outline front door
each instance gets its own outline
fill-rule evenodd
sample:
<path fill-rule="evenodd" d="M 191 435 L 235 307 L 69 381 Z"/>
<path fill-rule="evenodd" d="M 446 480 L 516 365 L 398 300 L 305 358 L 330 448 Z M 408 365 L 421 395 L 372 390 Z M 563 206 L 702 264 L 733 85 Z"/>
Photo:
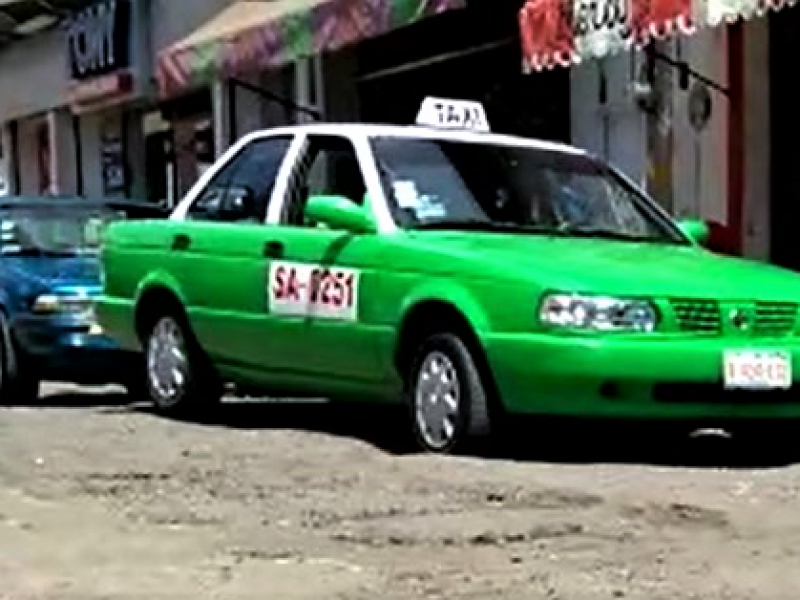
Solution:
<path fill-rule="evenodd" d="M 310 135 L 296 165 L 283 207 L 279 226 L 270 229 L 270 240 L 276 253 L 270 263 L 268 297 L 271 327 L 280 328 L 284 354 L 279 364 L 267 364 L 300 374 L 329 377 L 331 382 L 374 383 L 382 379 L 377 351 L 379 337 L 391 334 L 375 322 L 376 311 L 374 307 L 381 279 L 378 267 L 381 263 L 381 237 L 373 234 L 359 235 L 328 229 L 306 221 L 303 210 L 308 197 L 317 194 L 343 195 L 359 205 L 366 200 L 366 185 L 353 144 L 348 138 L 334 135 Z"/>

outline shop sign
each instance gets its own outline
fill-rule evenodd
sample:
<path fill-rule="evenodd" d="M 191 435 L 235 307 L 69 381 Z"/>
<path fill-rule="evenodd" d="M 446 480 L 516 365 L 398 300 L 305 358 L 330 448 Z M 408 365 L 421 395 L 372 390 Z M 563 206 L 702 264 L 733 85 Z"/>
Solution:
<path fill-rule="evenodd" d="M 602 57 L 628 45 L 633 41 L 633 29 L 631 0 L 577 0 L 574 5 L 573 28 L 573 34 L 576 39 L 577 51 L 582 55 L 597 57 Z"/>
<path fill-rule="evenodd" d="M 677 32 L 689 34 L 694 32 L 695 4 L 698 0 L 651 0 L 647 2 L 636 0 L 527 0 L 519 14 L 520 27 L 525 71 L 540 70 L 558 65 L 568 66 L 586 58 L 600 58 L 634 46 L 644 46 L 652 40 L 663 39 Z"/>
<path fill-rule="evenodd" d="M 131 9 L 130 0 L 104 0 L 88 7 L 69 19 L 67 25 L 67 49 L 70 77 L 75 80 L 83 80 L 107 74 L 130 67 L 130 38 Z"/>
<path fill-rule="evenodd" d="M 479 102 L 464 100 L 456 100 L 432 97 L 426 97 L 421 106 L 415 123 L 421 126 L 483 132 L 489 132 L 490 128 L 487 116 L 483 105 Z"/>

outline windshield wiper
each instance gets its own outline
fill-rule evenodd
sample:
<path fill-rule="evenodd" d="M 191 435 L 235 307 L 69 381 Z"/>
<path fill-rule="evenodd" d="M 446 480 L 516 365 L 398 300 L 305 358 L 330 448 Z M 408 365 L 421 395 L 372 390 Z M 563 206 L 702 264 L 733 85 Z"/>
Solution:
<path fill-rule="evenodd" d="M 423 230 L 454 230 L 477 231 L 500 232 L 527 233 L 562 236 L 567 234 L 558 230 L 551 228 L 500 221 L 495 221 L 480 219 L 444 219 L 412 225 L 412 229 Z"/>
<path fill-rule="evenodd" d="M 600 228 L 580 227 L 567 227 L 559 229 L 563 234 L 576 237 L 605 239 L 621 241 L 644 243 L 677 243 L 672 240 L 661 238 L 631 234 Z"/>
<path fill-rule="evenodd" d="M 485 231 L 506 231 L 510 229 L 508 225 L 480 219 L 443 219 L 439 220 L 414 224 L 412 229 L 425 230 L 462 230 Z"/>

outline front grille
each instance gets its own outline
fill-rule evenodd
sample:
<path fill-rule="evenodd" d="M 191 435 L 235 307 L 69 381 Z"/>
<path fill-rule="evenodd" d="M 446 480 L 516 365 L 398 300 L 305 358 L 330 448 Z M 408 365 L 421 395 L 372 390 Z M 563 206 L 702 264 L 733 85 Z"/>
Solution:
<path fill-rule="evenodd" d="M 759 302 L 756 304 L 755 315 L 754 334 L 759 336 L 770 337 L 784 336 L 789 334 L 794 330 L 799 306 L 795 303 L 767 302 Z"/>
<path fill-rule="evenodd" d="M 672 299 L 670 303 L 674 312 L 677 324 L 680 330 L 685 332 L 706 333 L 716 333 L 720 331 L 721 325 L 721 320 L 719 304 L 715 300 L 692 299 Z"/>

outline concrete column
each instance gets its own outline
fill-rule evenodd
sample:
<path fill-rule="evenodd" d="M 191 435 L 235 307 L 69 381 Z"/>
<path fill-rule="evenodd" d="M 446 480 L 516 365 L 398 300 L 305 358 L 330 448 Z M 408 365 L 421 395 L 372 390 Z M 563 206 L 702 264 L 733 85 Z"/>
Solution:
<path fill-rule="evenodd" d="M 9 125 L 2 125 L 0 128 L 0 196 L 8 195 L 12 193 L 13 189 L 14 157 L 13 141 Z"/>
<path fill-rule="evenodd" d="M 744 137 L 747 142 L 745 150 L 744 229 L 743 233 L 744 251 L 747 256 L 764 260 L 769 259 L 771 244 L 771 224 L 772 218 L 769 199 L 772 195 L 771 176 L 772 160 L 771 151 L 770 109 L 771 101 L 770 78 L 763 75 L 769 72 L 769 23 L 767 19 L 754 19 L 745 24 L 745 74 L 744 79 L 745 95 L 744 102 L 745 110 Z"/>
<path fill-rule="evenodd" d="M 175 157 L 175 176 L 177 180 L 177 195 L 179 199 L 185 195 L 197 179 L 198 166 L 194 150 L 195 128 L 193 120 L 173 120 L 173 130 Z"/>
<path fill-rule="evenodd" d="M 323 107 L 324 97 L 323 93 L 324 82 L 322 78 L 322 56 L 317 55 L 312 57 L 298 60 L 295 64 L 294 72 L 295 78 L 295 93 L 294 100 L 300 106 L 324 112 Z M 309 114 L 298 111 L 295 117 L 296 123 L 304 123 L 313 122 L 314 118 Z"/>
<path fill-rule="evenodd" d="M 55 194 L 69 195 L 77 193 L 77 163 L 75 159 L 75 144 L 71 113 L 65 109 L 57 109 L 49 112 L 47 118 L 49 130 L 50 150 L 50 172 L 51 192 Z"/>
<path fill-rule="evenodd" d="M 138 111 L 131 111 L 123 121 L 126 128 L 125 135 L 128 144 L 125 149 L 126 165 L 128 169 L 128 193 L 131 198 L 142 200 L 146 198 L 146 148 L 143 123 L 143 114 Z"/>
<path fill-rule="evenodd" d="M 213 83 L 212 90 L 212 101 L 214 144 L 215 157 L 219 158 L 230 147 L 231 136 L 236 133 L 232 131 L 230 96 L 230 83 L 226 80 L 220 78 Z"/>

